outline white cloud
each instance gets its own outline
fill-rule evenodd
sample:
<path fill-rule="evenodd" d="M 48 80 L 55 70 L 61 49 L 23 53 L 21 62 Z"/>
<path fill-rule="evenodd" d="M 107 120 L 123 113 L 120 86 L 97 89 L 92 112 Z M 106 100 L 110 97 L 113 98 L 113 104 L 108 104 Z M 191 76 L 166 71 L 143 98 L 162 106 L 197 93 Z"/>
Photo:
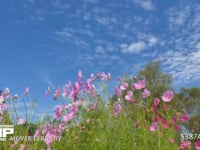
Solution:
<path fill-rule="evenodd" d="M 120 45 L 121 49 L 122 52 L 127 53 L 127 52 L 132 53 L 139 53 L 147 48 L 147 46 L 145 42 L 143 41 L 137 41 L 139 42 L 132 43 L 128 45 L 126 44 L 122 44 Z"/>
<path fill-rule="evenodd" d="M 196 48 L 199 49 L 200 49 L 200 43 L 199 41 L 196 45 Z"/>
<path fill-rule="evenodd" d="M 170 27 L 176 26 L 180 26 L 184 25 L 184 24 L 189 16 L 190 14 L 190 7 L 188 6 L 184 6 L 186 7 L 182 7 L 178 9 L 177 7 L 173 7 L 169 9 L 167 13 L 168 15 L 168 20 L 170 24 Z"/>
<path fill-rule="evenodd" d="M 95 50 L 96 53 L 99 53 L 104 54 L 105 52 L 104 48 L 101 46 L 97 46 Z"/>
<path fill-rule="evenodd" d="M 58 9 L 61 13 L 61 11 L 64 12 L 64 10 L 69 8 L 69 5 L 65 4 L 66 3 L 61 2 L 61 0 L 55 0 L 51 2 L 51 5 L 55 8 L 56 8 L 58 12 Z"/>
<path fill-rule="evenodd" d="M 146 49 L 151 48 L 157 44 L 158 43 L 158 39 L 154 36 L 149 34 L 144 34 L 138 33 L 138 36 L 137 34 L 138 41 L 137 42 L 133 42 L 129 44 L 124 44 L 126 43 L 121 44 L 120 47 L 121 51 L 125 53 L 129 52 L 130 53 L 139 53 Z"/>
<path fill-rule="evenodd" d="M 133 2 L 141 7 L 146 10 L 150 11 L 155 9 L 155 7 L 151 0 L 133 0 Z"/>
<path fill-rule="evenodd" d="M 98 0 L 82 0 L 83 2 L 92 3 L 98 3 Z"/>
<path fill-rule="evenodd" d="M 54 34 L 62 38 L 62 39 L 66 39 L 67 38 L 72 37 L 72 34 L 68 31 L 55 31 Z"/>
<path fill-rule="evenodd" d="M 128 48 L 128 51 L 133 52 L 139 52 L 145 49 L 146 49 L 147 46 L 146 46 L 145 42 L 141 41 L 140 41 L 136 43 L 132 43 L 128 46 L 127 50 Z"/>
<path fill-rule="evenodd" d="M 115 25 L 119 23 L 117 21 L 116 18 L 112 17 L 111 18 L 107 17 L 97 17 L 96 20 L 98 23 L 103 25 L 108 26 L 115 24 Z"/>
<path fill-rule="evenodd" d="M 192 5 L 182 6 L 181 4 L 181 8 L 177 9 L 176 7 L 171 8 L 170 11 L 171 15 L 169 19 L 169 25 L 174 28 L 176 28 L 178 32 L 174 32 L 172 36 L 171 35 L 169 39 L 166 39 L 165 44 L 166 42 L 165 46 L 170 47 L 172 47 L 173 51 L 171 50 L 166 52 L 165 54 L 161 54 L 161 57 L 163 57 L 162 61 L 167 67 L 165 68 L 168 72 L 173 74 L 175 84 L 179 83 L 179 85 L 183 86 L 190 83 L 198 83 L 200 79 L 200 46 L 199 42 L 200 36 L 200 5 L 190 4 Z M 185 28 L 184 29 L 179 27 L 181 26 Z M 194 15 L 189 15 L 192 14 Z"/>
<path fill-rule="evenodd" d="M 148 46 L 151 47 L 158 43 L 158 39 L 154 36 L 149 34 L 143 34 L 139 33 L 138 35 L 138 39 L 143 40 L 146 42 L 147 42 Z"/>
<path fill-rule="evenodd" d="M 158 41 L 158 39 L 156 37 L 152 36 L 150 38 L 149 36 L 148 43 L 149 41 L 149 46 L 151 46 L 155 45 Z"/>
<path fill-rule="evenodd" d="M 200 50 L 196 50 L 198 51 L 193 51 L 191 54 L 188 50 L 188 53 L 186 54 L 180 51 L 180 52 L 167 51 L 165 54 L 165 56 L 162 60 L 163 64 L 167 66 L 166 68 L 165 68 L 167 72 L 172 74 L 174 79 L 174 84 L 181 84 L 181 86 L 184 86 L 184 84 L 193 82 L 198 81 L 200 80 Z"/>
<path fill-rule="evenodd" d="M 83 35 L 86 36 L 92 37 L 94 36 L 92 31 L 91 31 L 87 29 L 83 30 L 85 29 L 79 29 L 69 28 L 65 28 L 60 31 L 55 31 L 54 34 L 58 37 L 59 37 L 58 41 L 59 40 L 62 42 L 70 42 L 68 43 L 73 44 L 75 45 L 80 47 L 78 48 L 86 48 L 84 47 L 90 48 L 88 47 L 88 43 L 83 37 L 82 39 Z"/>

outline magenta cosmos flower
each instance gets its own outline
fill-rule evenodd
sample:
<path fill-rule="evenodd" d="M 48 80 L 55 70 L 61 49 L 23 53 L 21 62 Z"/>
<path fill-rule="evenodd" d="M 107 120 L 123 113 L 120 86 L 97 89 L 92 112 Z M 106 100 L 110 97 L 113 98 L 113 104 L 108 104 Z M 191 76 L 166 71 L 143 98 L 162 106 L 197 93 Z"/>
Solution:
<path fill-rule="evenodd" d="M 158 106 L 160 102 L 159 98 L 154 98 L 154 102 L 153 106 Z"/>
<path fill-rule="evenodd" d="M 195 142 L 195 146 L 196 150 L 200 150 L 200 140 L 199 140 Z"/>
<path fill-rule="evenodd" d="M 187 115 L 183 115 L 181 118 L 181 122 L 185 123 L 186 122 L 189 120 L 189 116 Z"/>
<path fill-rule="evenodd" d="M 183 150 L 190 147 L 191 143 L 190 141 L 181 141 L 180 148 L 180 150 Z"/>
<path fill-rule="evenodd" d="M 165 102 L 169 102 L 174 98 L 174 94 L 173 91 L 165 91 L 167 92 L 163 93 L 162 100 Z"/>

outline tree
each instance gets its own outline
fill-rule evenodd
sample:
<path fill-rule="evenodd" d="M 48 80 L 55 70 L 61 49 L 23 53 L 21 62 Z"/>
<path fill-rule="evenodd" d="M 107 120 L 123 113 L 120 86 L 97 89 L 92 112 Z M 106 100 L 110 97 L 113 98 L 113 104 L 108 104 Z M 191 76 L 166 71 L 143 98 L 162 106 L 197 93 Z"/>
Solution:
<path fill-rule="evenodd" d="M 152 91 L 151 95 L 156 97 L 160 95 L 165 91 L 173 88 L 171 87 L 172 81 L 172 75 L 167 73 L 162 72 L 161 69 L 160 65 L 160 61 L 153 61 L 151 62 L 145 66 L 145 68 L 139 71 L 138 76 L 139 79 L 145 79 L 147 84 L 147 88 Z"/>
<path fill-rule="evenodd" d="M 173 102 L 173 106 L 177 108 L 177 110 L 183 113 L 185 113 L 189 115 L 190 116 L 190 120 L 187 126 L 187 128 L 191 131 L 196 132 L 194 133 L 199 133 L 200 131 L 200 88 L 194 87 L 190 88 L 182 88 L 180 92 L 177 94 L 175 99 L 177 99 Z"/>

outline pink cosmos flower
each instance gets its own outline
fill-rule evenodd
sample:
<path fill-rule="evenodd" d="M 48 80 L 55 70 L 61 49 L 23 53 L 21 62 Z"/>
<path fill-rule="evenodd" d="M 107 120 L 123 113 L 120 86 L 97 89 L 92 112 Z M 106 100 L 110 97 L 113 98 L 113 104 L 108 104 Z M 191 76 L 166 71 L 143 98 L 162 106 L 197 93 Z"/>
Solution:
<path fill-rule="evenodd" d="M 93 73 L 90 75 L 90 80 L 93 81 L 95 80 L 95 77 Z"/>
<path fill-rule="evenodd" d="M 158 122 L 159 118 L 156 114 L 153 118 L 153 120 L 154 122 Z"/>
<path fill-rule="evenodd" d="M 120 81 L 122 79 L 119 77 L 115 80 Z"/>
<path fill-rule="evenodd" d="M 40 129 L 39 128 L 35 131 L 34 138 L 35 138 L 39 137 L 40 133 Z"/>
<path fill-rule="evenodd" d="M 75 82 L 75 83 L 72 87 L 72 89 L 70 93 L 71 98 L 73 98 L 73 101 L 77 101 L 80 91 L 80 85 L 81 87 L 80 82 Z"/>
<path fill-rule="evenodd" d="M 54 98 L 55 100 L 59 98 L 57 97 L 59 97 L 61 92 L 61 88 L 59 86 L 54 93 Z"/>
<path fill-rule="evenodd" d="M 178 119 L 176 115 L 174 115 L 172 119 L 172 122 L 175 123 L 176 123 Z"/>
<path fill-rule="evenodd" d="M 112 74 L 108 73 L 108 80 L 111 80 L 111 75 Z"/>
<path fill-rule="evenodd" d="M 125 95 L 125 100 L 130 101 L 131 101 L 133 94 L 133 92 L 132 91 L 128 91 L 126 97 Z"/>
<path fill-rule="evenodd" d="M 63 135 L 62 134 L 64 130 L 65 124 L 66 123 L 62 122 L 57 126 L 57 132 L 59 135 Z"/>
<path fill-rule="evenodd" d="M 118 97 L 120 97 L 122 95 L 122 91 L 119 87 L 115 86 L 114 89 L 114 94 Z"/>
<path fill-rule="evenodd" d="M 63 94 L 64 98 L 66 96 L 70 93 L 71 84 L 70 80 L 65 86 L 65 89 Z"/>
<path fill-rule="evenodd" d="M 111 78 L 111 76 L 109 72 L 107 76 L 104 72 L 101 72 L 100 76 L 101 78 L 101 80 L 110 80 Z"/>
<path fill-rule="evenodd" d="M 28 94 L 30 90 L 27 86 L 24 91 L 24 95 L 28 95 Z"/>
<path fill-rule="evenodd" d="M 162 100 L 165 102 L 169 102 L 174 98 L 174 94 L 173 91 L 165 91 L 167 92 L 163 93 Z"/>
<path fill-rule="evenodd" d="M 121 112 L 121 105 L 117 102 L 115 102 L 114 105 L 114 116 L 118 116 Z"/>
<path fill-rule="evenodd" d="M 175 131 L 180 131 L 181 129 L 179 125 L 175 125 L 175 128 L 174 126 Z"/>
<path fill-rule="evenodd" d="M 5 98 L 2 96 L 0 96 L 0 104 L 3 104 L 5 102 Z"/>
<path fill-rule="evenodd" d="M 163 110 L 168 110 L 169 109 L 168 105 L 164 104 L 163 106 Z"/>
<path fill-rule="evenodd" d="M 155 122 L 153 123 L 152 123 L 150 127 L 150 131 L 153 131 L 151 132 L 158 130 L 159 128 L 158 124 Z"/>
<path fill-rule="evenodd" d="M 6 103 L 2 103 L 4 104 L 0 104 L 0 109 L 4 111 L 8 109 L 8 107 Z"/>
<path fill-rule="evenodd" d="M 172 138 L 169 138 L 169 142 L 172 144 L 176 141 Z"/>
<path fill-rule="evenodd" d="M 133 84 L 132 87 L 134 89 L 139 90 L 145 88 L 146 85 L 145 80 L 139 80 L 138 82 Z"/>
<path fill-rule="evenodd" d="M 19 125 L 23 125 L 25 122 L 23 118 L 21 117 L 20 116 L 17 120 L 17 124 Z"/>
<path fill-rule="evenodd" d="M 66 123 L 71 120 L 75 117 L 78 110 L 78 106 L 74 104 L 71 106 L 70 113 L 69 114 L 65 114 L 62 119 L 62 122 Z"/>
<path fill-rule="evenodd" d="M 85 81 L 87 82 L 85 82 L 83 91 L 86 92 L 90 89 L 91 85 L 91 80 L 89 79 L 87 80 Z"/>
<path fill-rule="evenodd" d="M 96 102 L 92 104 L 89 106 L 89 111 L 92 111 L 96 109 L 98 105 L 98 103 Z"/>
<path fill-rule="evenodd" d="M 6 89 L 2 92 L 4 93 L 2 94 L 5 100 L 9 98 L 10 92 L 9 88 L 4 88 Z"/>
<path fill-rule="evenodd" d="M 76 103 L 72 105 L 70 111 L 75 114 L 76 114 L 78 110 L 78 103 L 77 105 Z"/>
<path fill-rule="evenodd" d="M 154 102 L 153 106 L 157 107 L 159 105 L 160 99 L 158 98 L 154 98 Z"/>
<path fill-rule="evenodd" d="M 200 140 L 199 140 L 195 142 L 195 146 L 196 150 L 200 150 Z"/>
<path fill-rule="evenodd" d="M 20 97 L 16 94 L 12 96 L 12 99 L 18 99 Z"/>
<path fill-rule="evenodd" d="M 191 144 L 191 142 L 189 141 L 181 141 L 180 148 L 180 150 L 184 150 L 185 148 L 189 148 Z"/>
<path fill-rule="evenodd" d="M 181 122 L 185 123 L 186 122 L 189 120 L 189 116 L 187 115 L 183 115 L 181 118 Z"/>
<path fill-rule="evenodd" d="M 48 96 L 51 92 L 51 90 L 49 86 L 48 85 L 47 91 L 46 89 L 45 95 Z"/>
<path fill-rule="evenodd" d="M 142 97 L 145 98 L 149 97 L 151 94 L 151 92 L 149 90 L 145 89 L 144 90 L 142 94 Z"/>
<path fill-rule="evenodd" d="M 47 132 L 47 133 L 45 137 L 45 142 L 47 146 L 51 146 L 50 145 L 53 141 L 56 136 L 57 135 L 55 130 L 51 129 Z"/>
<path fill-rule="evenodd" d="M 0 115 L 2 115 L 4 111 L 5 111 L 9 108 L 8 107 L 6 103 L 2 103 L 4 104 L 0 104 Z"/>
<path fill-rule="evenodd" d="M 164 118 L 162 118 L 162 124 L 164 128 L 169 128 L 169 126 L 168 121 Z"/>
<path fill-rule="evenodd" d="M 90 88 L 90 96 L 95 96 L 96 92 L 96 88 L 94 84 L 92 84 Z"/>
<path fill-rule="evenodd" d="M 79 82 L 82 78 L 82 72 L 83 71 L 79 70 L 78 75 L 78 80 Z"/>
<path fill-rule="evenodd" d="M 63 116 L 62 121 L 63 122 L 66 124 L 68 122 L 74 118 L 76 114 L 72 112 L 70 112 L 70 113 Z"/>
<path fill-rule="evenodd" d="M 60 117 L 61 115 L 62 110 L 61 107 L 57 106 L 59 107 L 56 107 L 56 110 L 54 112 L 54 119 L 56 119 Z"/>
<path fill-rule="evenodd" d="M 126 82 L 122 83 L 122 85 L 120 85 L 120 89 L 122 90 L 126 90 L 128 88 L 128 84 L 129 83 Z"/>
<path fill-rule="evenodd" d="M 50 131 L 51 129 L 51 127 L 49 123 L 47 123 L 44 127 L 40 128 L 42 129 L 40 130 L 42 135 L 45 135 L 49 129 Z"/>

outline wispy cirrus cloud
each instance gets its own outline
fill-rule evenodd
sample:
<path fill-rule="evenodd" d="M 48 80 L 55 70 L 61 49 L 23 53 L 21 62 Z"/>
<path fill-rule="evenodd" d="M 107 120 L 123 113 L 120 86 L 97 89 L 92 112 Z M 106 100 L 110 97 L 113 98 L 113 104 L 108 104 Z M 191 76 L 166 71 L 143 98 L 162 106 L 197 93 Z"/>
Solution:
<path fill-rule="evenodd" d="M 186 84 L 198 81 L 200 78 L 200 49 L 195 51 L 194 51 L 191 53 L 185 54 L 181 52 L 174 52 L 172 51 L 167 53 L 166 56 L 163 60 L 163 64 L 169 66 L 164 69 L 166 70 L 173 75 L 174 80 L 174 84 L 182 84 L 183 87 Z"/>
<path fill-rule="evenodd" d="M 76 45 L 83 48 L 85 47 L 89 48 L 88 46 L 88 42 L 85 38 L 81 38 L 82 36 L 86 36 L 90 38 L 92 38 L 94 34 L 93 33 L 93 32 L 87 29 L 83 30 L 85 29 L 79 29 L 69 28 L 65 28 L 59 31 L 55 31 L 54 33 L 59 39 L 60 40 L 63 42 L 67 42 L 71 44 Z"/>
<path fill-rule="evenodd" d="M 187 20 L 190 15 L 191 10 L 190 6 L 183 6 L 179 8 L 175 7 L 170 8 L 167 13 L 168 17 L 168 19 L 170 27 L 179 26 L 185 25 L 184 24 Z"/>
<path fill-rule="evenodd" d="M 152 1 L 150 0 L 133 0 L 134 3 L 139 6 L 148 11 L 151 11 L 156 9 L 156 8 Z"/>
<path fill-rule="evenodd" d="M 95 49 L 95 52 L 100 54 L 104 54 L 105 53 L 105 49 L 101 46 L 97 46 Z"/>
<path fill-rule="evenodd" d="M 170 30 L 174 31 L 175 28 L 177 32 L 173 32 L 170 34 L 174 34 L 167 39 L 165 39 L 165 48 L 171 48 L 171 50 L 166 50 L 166 52 L 165 53 L 160 55 L 162 61 L 165 66 L 165 70 L 170 73 L 173 74 L 175 84 L 178 84 L 184 86 L 184 85 L 194 83 L 199 81 L 200 79 L 200 41 L 199 43 L 200 35 L 200 5 L 198 4 L 192 4 L 185 6 L 181 5 L 176 7 L 169 8 L 170 15 L 168 16 L 169 26 L 174 28 L 170 28 Z"/>
<path fill-rule="evenodd" d="M 95 4 L 99 2 L 99 0 L 81 0 L 84 2 L 91 3 L 95 3 Z"/>

